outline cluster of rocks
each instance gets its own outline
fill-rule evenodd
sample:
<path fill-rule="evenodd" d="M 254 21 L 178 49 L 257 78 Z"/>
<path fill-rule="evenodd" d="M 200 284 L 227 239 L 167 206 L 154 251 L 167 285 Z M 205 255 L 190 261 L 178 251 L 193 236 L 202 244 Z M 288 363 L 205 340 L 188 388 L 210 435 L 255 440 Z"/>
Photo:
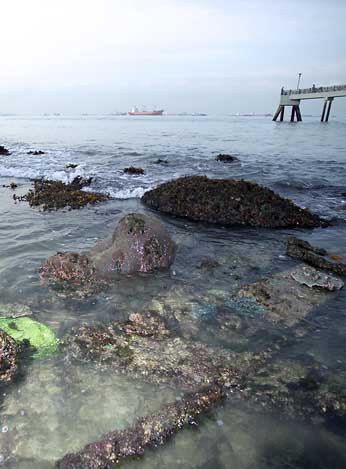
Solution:
<path fill-rule="evenodd" d="M 46 154 L 44 153 L 46 152 L 39 150 L 31 150 L 26 153 L 29 155 L 38 156 Z"/>
<path fill-rule="evenodd" d="M 145 193 L 142 198 L 142 202 L 152 209 L 171 215 L 188 218 L 189 220 L 220 224 L 225 226 L 242 225 L 271 228 L 294 227 L 307 227 L 327 226 L 328 222 L 307 210 L 299 207 L 287 199 L 283 198 L 269 189 L 252 182 L 241 180 L 213 179 L 203 176 L 190 176 L 180 178 L 160 185 L 154 189 Z"/>
<path fill-rule="evenodd" d="M 78 176 L 72 180 L 72 182 L 66 184 L 60 181 L 47 180 L 43 178 L 42 179 L 34 180 L 32 189 L 24 196 L 14 196 L 14 199 L 20 201 L 27 201 L 31 207 L 41 206 L 44 211 L 55 210 L 61 209 L 67 207 L 71 209 L 78 209 L 89 204 L 94 204 L 98 202 L 106 201 L 110 199 L 109 195 L 101 193 L 89 191 L 83 191 L 82 188 L 91 184 L 92 178 L 85 179 Z"/>

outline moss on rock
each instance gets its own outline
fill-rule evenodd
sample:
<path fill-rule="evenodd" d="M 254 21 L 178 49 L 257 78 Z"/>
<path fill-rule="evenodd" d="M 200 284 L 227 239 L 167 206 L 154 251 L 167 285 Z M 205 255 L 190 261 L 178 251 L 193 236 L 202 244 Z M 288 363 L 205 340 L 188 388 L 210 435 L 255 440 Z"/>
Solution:
<path fill-rule="evenodd" d="M 19 344 L 25 343 L 29 343 L 30 347 L 34 349 L 34 354 L 32 355 L 36 358 L 40 358 L 51 355 L 57 351 L 58 344 L 58 340 L 52 331 L 45 325 L 27 317 L 20 317 L 18 318 L 0 318 L 0 329 L 10 336 L 13 340 Z"/>

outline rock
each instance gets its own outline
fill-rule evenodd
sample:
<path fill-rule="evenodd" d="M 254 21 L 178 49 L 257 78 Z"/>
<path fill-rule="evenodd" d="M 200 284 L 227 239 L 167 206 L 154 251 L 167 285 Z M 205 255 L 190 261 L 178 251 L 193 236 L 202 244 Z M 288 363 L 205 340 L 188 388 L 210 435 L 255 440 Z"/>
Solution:
<path fill-rule="evenodd" d="M 165 165 L 169 164 L 168 160 L 160 159 L 156 159 L 158 160 L 154 161 L 154 164 L 161 164 Z"/>
<path fill-rule="evenodd" d="M 78 167 L 80 165 L 71 163 L 64 166 L 66 167 L 64 168 L 69 169 L 74 169 Z"/>
<path fill-rule="evenodd" d="M 8 149 L 7 149 L 3 146 L 0 145 L 0 155 L 2 156 L 6 156 L 11 154 Z"/>
<path fill-rule="evenodd" d="M 131 167 L 124 168 L 123 171 L 124 173 L 138 175 L 144 174 L 144 170 L 141 168 L 139 168 L 131 166 Z"/>
<path fill-rule="evenodd" d="M 298 282 L 298 283 L 306 285 L 311 288 L 322 288 L 331 291 L 339 290 L 343 288 L 344 284 L 340 279 L 331 275 L 328 275 L 309 266 L 305 266 L 296 270 L 291 273 L 292 278 Z"/>
<path fill-rule="evenodd" d="M 88 204 L 96 204 L 94 203 L 105 201 L 110 199 L 109 195 L 88 191 L 88 192 L 80 190 L 84 187 L 90 185 L 92 178 L 84 179 L 78 176 L 71 183 L 67 184 L 60 181 L 54 181 L 42 179 L 36 180 L 34 182 L 34 190 L 30 189 L 28 193 L 21 197 L 14 196 L 15 200 L 23 201 L 27 201 L 31 207 L 38 206 L 42 206 L 43 211 L 50 210 L 56 210 L 67 207 L 71 209 L 78 209 Z"/>
<path fill-rule="evenodd" d="M 167 268 L 172 264 L 175 253 L 175 245 L 160 221 L 150 216 L 142 214 L 133 213 L 127 215 L 120 220 L 113 234 L 112 238 L 97 244 L 91 251 L 90 256 L 97 270 L 104 273 L 111 272 L 117 272 L 127 274 L 139 272 L 150 272 L 156 269 Z"/>
<path fill-rule="evenodd" d="M 20 345 L 22 344 L 29 343 L 30 347 L 34 350 L 33 358 L 40 358 L 49 356 L 57 351 L 58 341 L 53 332 L 45 325 L 26 317 L 22 317 L 13 319 L 5 318 L 0 318 L 0 329 L 10 336 L 14 341 Z"/>
<path fill-rule="evenodd" d="M 11 381 L 17 369 L 17 347 L 15 341 L 4 331 L 0 329 L 0 383 L 7 383 Z"/>
<path fill-rule="evenodd" d="M 32 311 L 31 310 L 27 305 L 21 304 L 1 304 L 0 302 L 0 318 L 15 318 L 32 315 Z"/>
<path fill-rule="evenodd" d="M 204 176 L 190 176 L 180 178 L 160 185 L 156 188 L 145 193 L 142 198 L 143 203 L 155 210 L 175 216 L 185 217 L 191 220 L 220 224 L 225 226 L 242 225 L 273 228 L 278 227 L 307 227 L 328 226 L 329 223 L 305 209 L 300 208 L 288 200 L 283 198 L 272 191 L 255 183 L 242 180 L 210 179 Z"/>
<path fill-rule="evenodd" d="M 70 283 L 76 286 L 82 286 L 100 282 L 100 286 L 108 278 L 108 274 L 118 273 L 123 274 L 143 273 L 150 272 L 156 269 L 164 269 L 169 267 L 174 260 L 175 250 L 175 244 L 165 230 L 163 225 L 156 219 L 147 215 L 139 214 L 128 214 L 120 220 L 111 238 L 98 242 L 91 251 L 86 253 L 75 253 L 61 252 L 49 258 L 43 265 L 40 272 L 41 277 Z"/>
<path fill-rule="evenodd" d="M 29 155 L 37 156 L 45 154 L 45 152 L 40 150 L 32 151 L 32 150 L 26 153 Z"/>
<path fill-rule="evenodd" d="M 232 162 L 239 161 L 239 159 L 231 155 L 227 154 L 220 154 L 215 157 L 216 162 L 217 161 L 222 162 Z"/>
<path fill-rule="evenodd" d="M 152 448 L 164 443 L 173 435 L 188 425 L 196 425 L 196 421 L 200 415 L 220 402 L 223 397 L 222 388 L 215 384 L 190 395 L 175 403 L 164 406 L 159 413 L 140 418 L 129 428 L 122 431 L 113 431 L 103 436 L 102 440 L 89 444 L 82 450 L 74 454 L 67 454 L 55 464 L 58 469 L 82 469 L 86 468 L 103 469 L 112 467 L 123 460 L 142 457 L 146 449 Z"/>
<path fill-rule="evenodd" d="M 337 255 L 329 254 L 325 249 L 321 249 L 313 246 L 307 242 L 293 236 L 289 236 L 287 239 L 286 248 L 286 254 L 296 259 L 301 260 L 314 267 L 330 271 L 342 276 L 346 276 L 346 259 Z"/>

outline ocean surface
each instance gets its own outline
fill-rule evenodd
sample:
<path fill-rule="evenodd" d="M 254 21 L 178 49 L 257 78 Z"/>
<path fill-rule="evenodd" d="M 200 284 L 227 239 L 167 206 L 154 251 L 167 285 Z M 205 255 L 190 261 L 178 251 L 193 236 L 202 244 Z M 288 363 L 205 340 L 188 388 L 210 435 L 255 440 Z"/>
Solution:
<path fill-rule="evenodd" d="M 346 119 L 332 117 L 328 124 L 321 124 L 318 117 L 306 117 L 302 123 L 274 123 L 267 117 L 206 116 L 202 117 L 174 116 L 149 117 L 107 116 L 0 116 L 0 144 L 11 150 L 11 155 L 0 157 L 0 302 L 6 304 L 26 304 L 32 309 L 34 318 L 49 326 L 60 337 L 74 325 L 127 318 L 130 312 L 143 310 L 154 300 L 169 296 L 181 308 L 185 303 L 192 315 L 199 314 L 200 299 L 207 288 L 229 293 L 259 278 L 290 268 L 297 264 L 283 254 L 286 235 L 294 234 L 335 254 L 346 255 Z M 145 191 L 173 178 L 193 174 L 205 175 L 215 178 L 242 178 L 266 185 L 299 205 L 335 221 L 330 228 L 308 230 L 228 229 L 159 216 L 178 246 L 175 263 L 169 272 L 120 278 L 111 289 L 88 298 L 64 296 L 39 280 L 38 271 L 45 259 L 59 251 L 84 251 L 111 234 L 120 218 L 130 212 L 149 212 L 139 201 Z M 101 372 L 90 365 L 83 367 L 68 367 L 58 359 L 47 359 L 30 365 L 25 378 L 15 385 L 3 396 L 0 418 L 0 464 L 13 468 L 49 468 L 64 454 L 100 437 L 105 432 L 128 426 L 138 416 L 146 414 L 179 397 L 179 390 L 162 388 Z M 245 407 L 224 403 L 194 431 L 184 431 L 162 448 L 148 452 L 143 460 L 126 462 L 123 467 L 212 469 L 327 468 L 346 468 L 345 432 L 328 429 L 321 425 L 282 420 L 279 415 L 260 415 Z M 346 372 L 346 295 L 343 291 L 316 313 L 316 329 L 288 353 L 290 357 L 311 356 L 336 373 Z M 26 193 L 31 185 L 30 179 L 41 177 L 68 182 L 77 176 L 94 178 L 90 189 L 107 193 L 113 198 L 108 202 L 74 211 L 43 212 L 13 200 L 13 190 L 5 186 L 12 182 L 18 183 L 17 196 Z M 199 267 L 202 260 L 217 259 L 222 268 L 206 272 Z M 240 161 L 228 164 L 215 161 L 218 153 L 231 153 Z M 201 330 L 200 339 L 212 345 L 218 344 L 218 335 Z M 143 167 L 144 175 L 125 175 L 122 169 L 129 166 Z M 27 154 L 32 150 L 41 150 L 46 154 L 36 156 Z M 256 350 L 260 342 L 245 345 Z M 78 165 L 74 170 L 65 168 L 70 163 Z M 168 164 L 158 164 L 157 159 L 166 160 Z"/>

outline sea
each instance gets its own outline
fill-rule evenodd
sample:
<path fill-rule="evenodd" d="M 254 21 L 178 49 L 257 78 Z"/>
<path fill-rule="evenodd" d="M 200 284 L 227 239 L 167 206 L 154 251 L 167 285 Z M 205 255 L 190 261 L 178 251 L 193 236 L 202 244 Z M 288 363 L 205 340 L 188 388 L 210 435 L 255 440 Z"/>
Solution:
<path fill-rule="evenodd" d="M 293 234 L 340 256 L 346 255 L 346 118 L 332 116 L 328 123 L 321 123 L 318 117 L 303 117 L 302 123 L 276 122 L 265 116 L 167 116 L 141 117 L 103 115 L 73 116 L 19 116 L 0 116 L 0 143 L 12 153 L 0 158 L 0 303 L 26 305 L 31 309 L 33 318 L 47 325 L 60 337 L 78 325 L 128 319 L 129 313 L 144 311 L 154 301 L 170 301 L 197 321 L 214 311 L 201 303 L 207 291 L 230 295 L 242 286 L 293 267 L 298 263 L 285 255 L 285 238 Z M 132 212 L 151 213 L 139 200 L 146 191 L 162 183 L 186 175 L 206 175 L 212 178 L 245 179 L 264 185 L 299 205 L 333 221 L 331 227 L 312 229 L 284 229 L 226 228 L 158 215 L 177 245 L 176 260 L 169 271 L 121 278 L 111 288 L 88 297 L 65 295 L 39 280 L 39 269 L 45 259 L 59 251 L 85 252 L 99 240 L 110 236 L 121 217 Z M 4 391 L 0 404 L 0 465 L 11 468 L 51 468 L 66 452 L 75 451 L 111 430 L 128 428 L 138 417 L 158 410 L 163 404 L 183 398 L 178 389 L 155 385 L 102 371 L 90 364 L 80 365 L 67 363 L 58 356 L 29 363 L 21 379 Z M 346 428 L 341 425 L 327 427 L 318 421 L 310 423 L 284 418 L 279 411 L 260 413 L 251 406 L 226 402 L 201 421 L 197 428 L 182 431 L 162 447 L 146 452 L 144 458 L 122 463 L 127 468 L 251 469 L 290 468 L 346 468 Z M 301 341 L 284 352 L 284 359 L 312 358 L 337 375 L 346 376 L 346 295 L 343 290 L 309 318 L 311 328 Z M 90 189 L 110 194 L 110 201 L 81 209 L 45 212 L 13 199 L 13 194 L 23 195 L 30 189 L 33 179 L 42 177 L 67 183 L 77 176 L 92 177 Z M 190 340 L 200 340 L 212 346 L 220 346 L 220 340 L 210 317 L 208 333 L 203 329 Z M 215 159 L 220 152 L 234 155 L 239 161 L 224 164 Z M 211 270 L 201 269 L 201 262 L 215 259 L 221 267 Z M 123 169 L 130 166 L 141 167 L 145 172 L 140 175 L 125 174 Z M 262 342 L 241 344 L 246 348 L 256 351 Z M 12 181 L 19 186 L 14 190 L 7 187 Z M 28 152 L 39 150 L 45 153 L 36 156 Z M 226 340 L 222 345 L 232 349 L 233 344 Z"/>

